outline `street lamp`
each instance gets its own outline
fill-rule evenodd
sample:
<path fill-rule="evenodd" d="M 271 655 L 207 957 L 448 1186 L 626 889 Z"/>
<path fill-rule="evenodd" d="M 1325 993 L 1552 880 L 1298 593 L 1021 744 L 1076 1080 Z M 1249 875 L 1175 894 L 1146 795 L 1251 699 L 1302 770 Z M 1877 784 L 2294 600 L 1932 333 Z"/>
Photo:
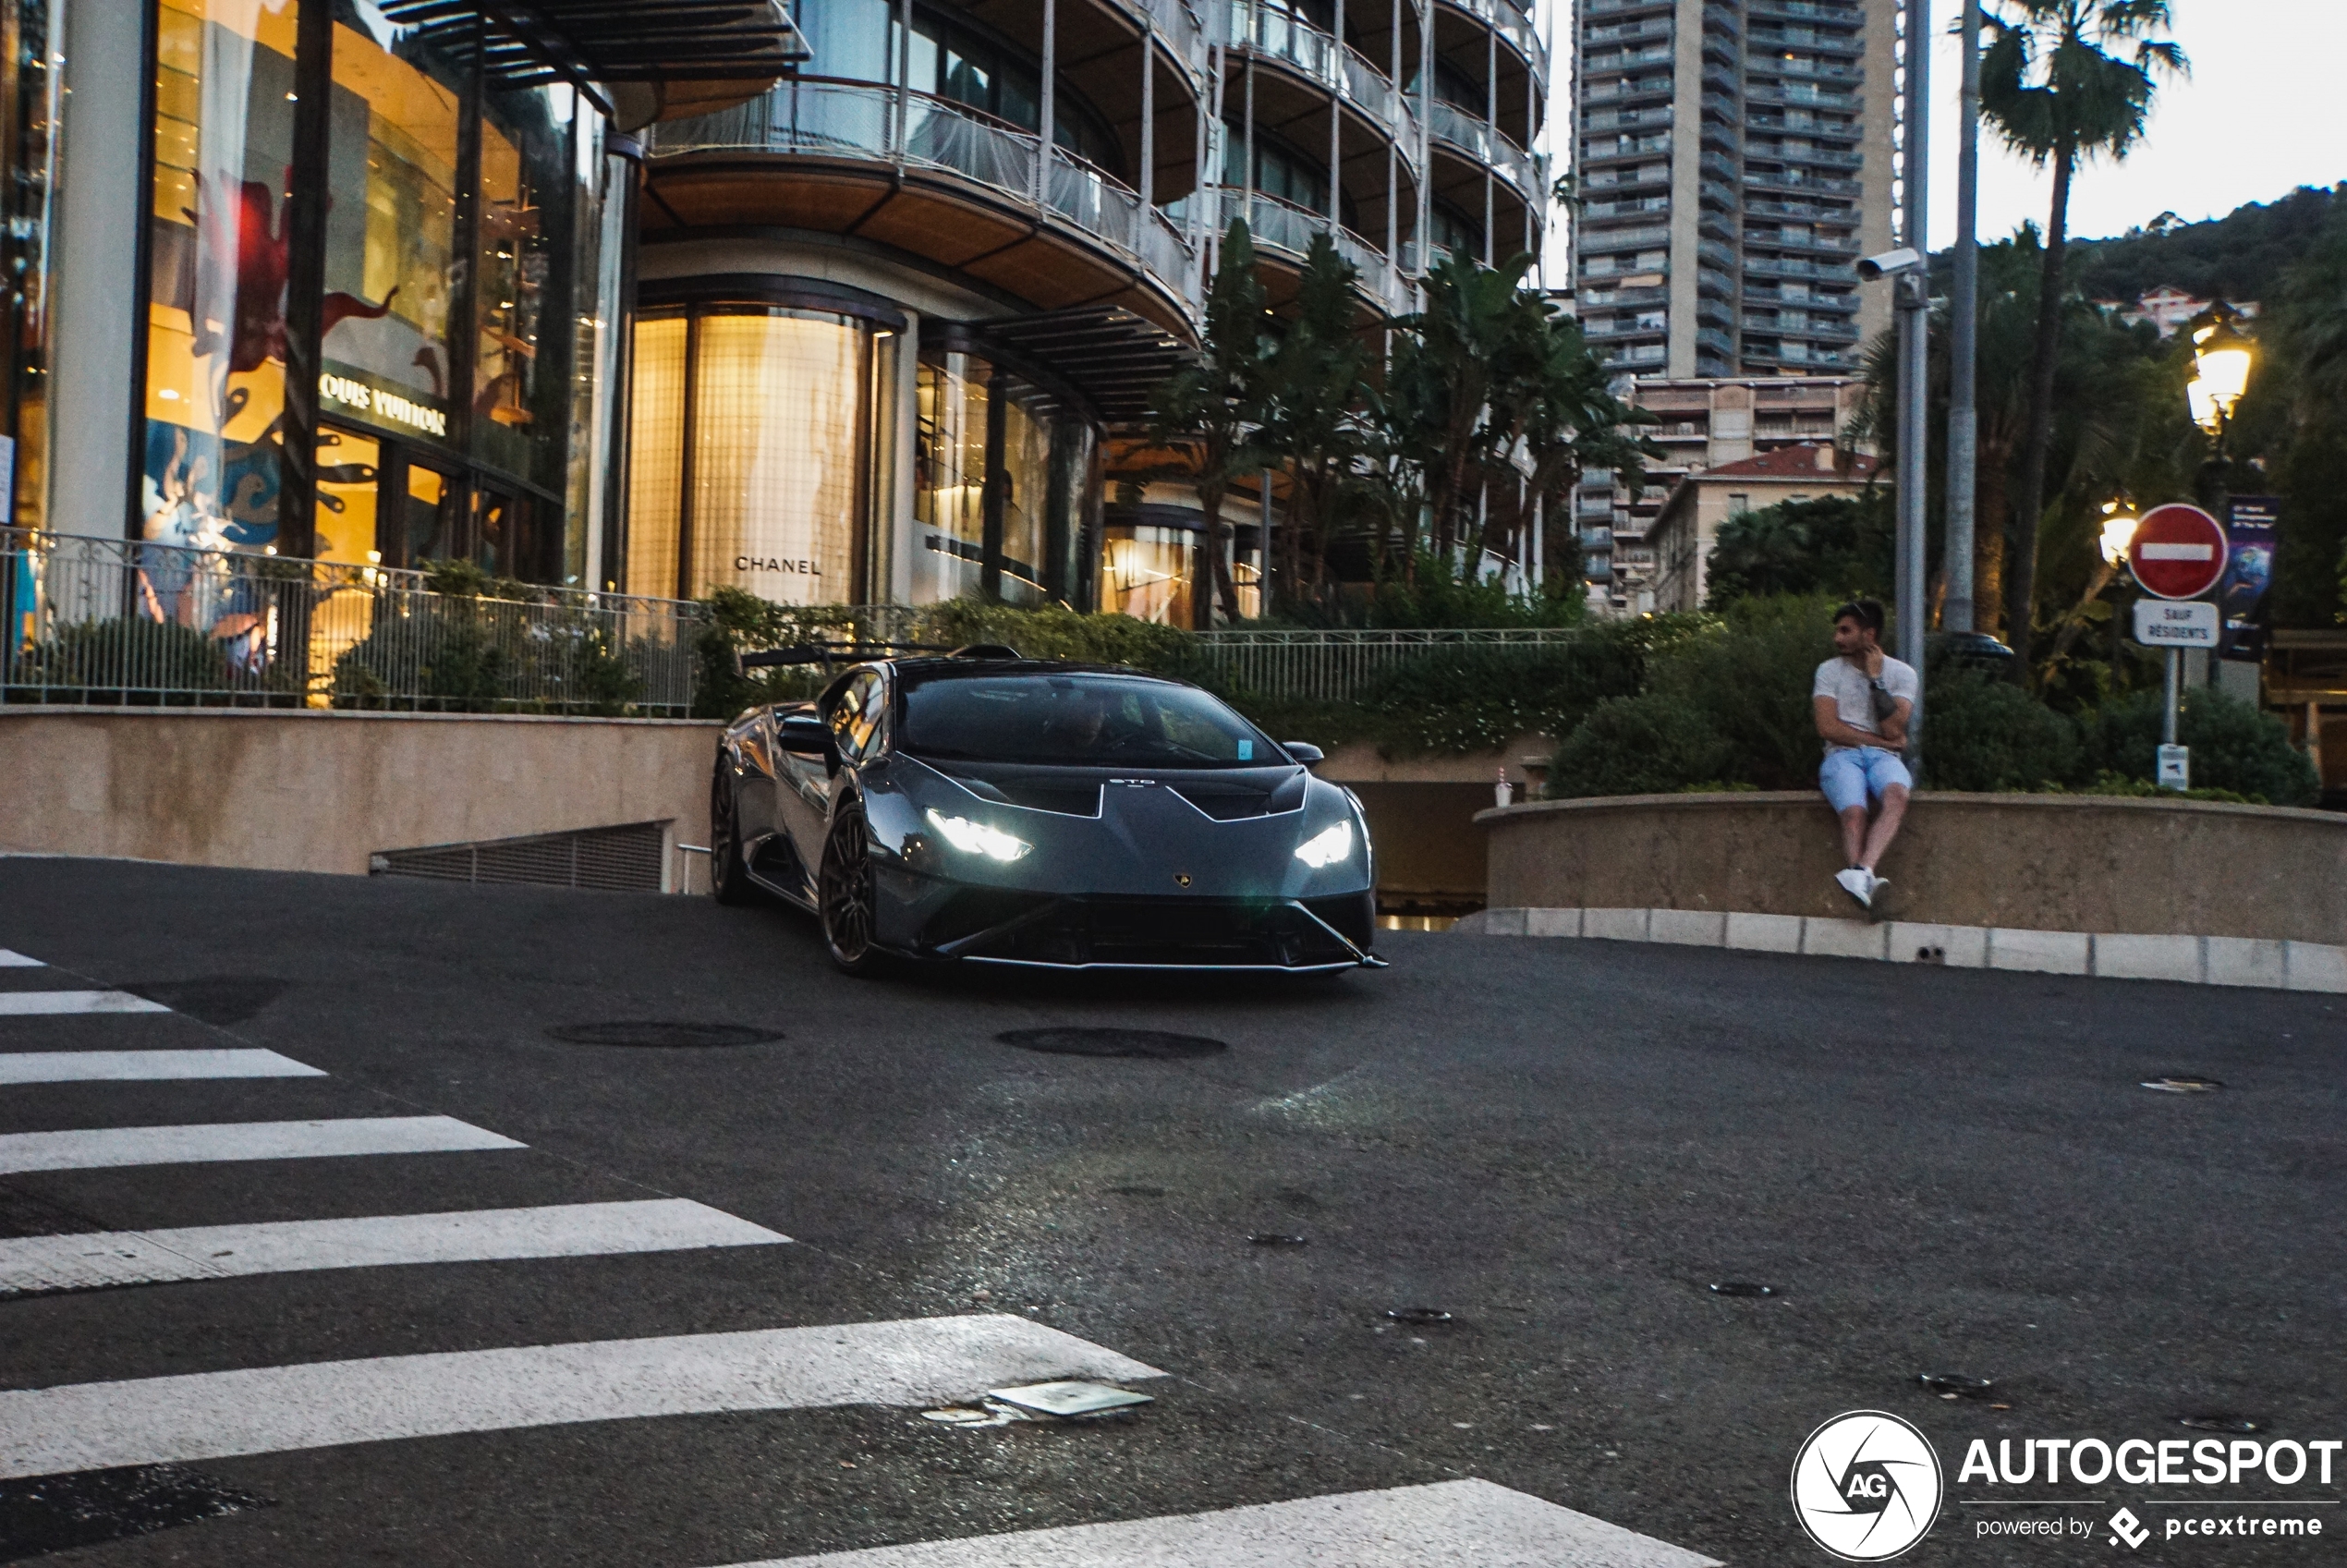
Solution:
<path fill-rule="evenodd" d="M 2098 541 L 2100 553 L 2107 565 L 2115 570 L 2125 563 L 2140 519 L 2130 502 L 2123 497 L 2105 503 L 2101 508 L 2104 516 Z"/>
<path fill-rule="evenodd" d="M 2194 378 L 2187 389 L 2194 419 L 2221 443 L 2234 407 L 2244 394 L 2252 366 L 2253 344 L 2234 324 L 2240 313 L 2220 300 L 2207 312 L 2207 323 L 2194 330 Z"/>

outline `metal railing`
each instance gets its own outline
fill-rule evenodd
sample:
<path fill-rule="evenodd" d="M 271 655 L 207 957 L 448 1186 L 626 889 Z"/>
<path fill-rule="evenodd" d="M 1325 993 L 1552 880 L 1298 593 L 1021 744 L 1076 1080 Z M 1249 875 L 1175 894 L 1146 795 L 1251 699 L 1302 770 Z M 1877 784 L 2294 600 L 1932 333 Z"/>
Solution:
<path fill-rule="evenodd" d="M 1473 647 L 1545 647 L 1570 643 L 1582 634 L 1572 628 L 1494 628 L 1490 629 L 1228 630 L 1196 634 L 1201 661 L 1210 678 L 1228 688 L 1274 699 L 1346 701 L 1357 696 L 1377 678 L 1404 664 L 1447 650 Z"/>
<path fill-rule="evenodd" d="M 1041 137 L 950 100 L 881 84 L 797 77 L 756 100 L 714 114 L 651 127 L 650 152 L 655 156 L 743 151 L 882 160 L 951 174 L 981 185 L 1027 209 L 1072 225 L 1141 268 L 1164 290 L 1194 311 L 1201 307 L 1203 282 L 1188 242 L 1163 213 L 1141 202 L 1137 192 L 1064 148 L 1051 147 L 1045 179 L 1037 181 Z"/>
<path fill-rule="evenodd" d="M 1226 0 L 1224 10 L 1226 35 L 1231 43 L 1293 67 L 1354 104 L 1394 139 L 1405 163 L 1416 171 L 1416 117 L 1407 95 L 1397 90 L 1369 57 L 1288 11 L 1261 6 L 1249 0 Z"/>
<path fill-rule="evenodd" d="M 0 640 L 0 704 L 366 708 L 424 711 L 683 714 L 690 710 L 698 606 L 685 602 L 483 582 L 481 592 L 434 593 L 427 573 L 142 542 L 0 529 L 0 603 L 7 607 L 7 635 Z"/>
<path fill-rule="evenodd" d="M 1356 288 L 1392 311 L 1401 312 L 1412 308 L 1407 283 L 1390 266 L 1386 254 L 1370 241 L 1341 225 L 1332 227 L 1327 216 L 1258 191 L 1250 202 L 1242 188 L 1207 188 L 1208 193 L 1218 195 L 1222 224 L 1234 215 L 1245 215 L 1254 245 L 1299 261 L 1308 255 L 1314 235 L 1330 233 L 1338 253 L 1357 270 Z"/>
<path fill-rule="evenodd" d="M 1476 161 L 1492 169 L 1529 200 L 1538 202 L 1546 192 L 1545 158 L 1524 151 L 1497 128 L 1441 100 L 1435 99 L 1430 102 L 1430 128 L 1435 138 L 1470 153 Z"/>

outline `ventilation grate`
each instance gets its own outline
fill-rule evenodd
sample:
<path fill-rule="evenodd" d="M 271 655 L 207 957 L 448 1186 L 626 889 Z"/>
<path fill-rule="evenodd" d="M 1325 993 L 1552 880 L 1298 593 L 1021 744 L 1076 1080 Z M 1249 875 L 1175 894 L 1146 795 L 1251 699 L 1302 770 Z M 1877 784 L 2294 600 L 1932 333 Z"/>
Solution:
<path fill-rule="evenodd" d="M 666 821 L 646 822 L 478 842 L 377 852 L 370 857 L 370 873 L 479 883 L 549 886 L 603 891 L 662 891 Z"/>

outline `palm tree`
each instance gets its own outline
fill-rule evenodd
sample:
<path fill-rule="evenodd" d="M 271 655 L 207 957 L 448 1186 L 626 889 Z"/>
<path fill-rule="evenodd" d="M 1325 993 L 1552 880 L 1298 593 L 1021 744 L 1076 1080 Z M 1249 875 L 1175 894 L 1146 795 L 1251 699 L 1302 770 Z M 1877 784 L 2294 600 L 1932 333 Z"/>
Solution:
<path fill-rule="evenodd" d="M 1298 601 L 1319 589 L 1324 577 L 1327 547 L 1347 485 L 1353 481 L 1366 444 L 1359 412 L 1369 353 L 1356 327 L 1354 288 L 1356 273 L 1323 231 L 1314 235 L 1298 286 L 1295 318 L 1287 327 L 1271 364 L 1259 444 L 1286 459 L 1290 504 L 1281 543 L 1277 592 L 1283 602 Z"/>
<path fill-rule="evenodd" d="M 2076 164 L 2100 154 L 2122 160 L 2141 139 L 2160 77 L 2183 76 L 2190 67 L 2180 47 L 2161 35 L 2172 26 L 2169 0 L 1994 0 L 1988 20 L 1993 36 L 1981 59 L 1981 106 L 2010 148 L 2053 171 L 2053 188 L 2043 260 L 2022 468 L 2013 498 L 2013 552 L 2006 577 L 2008 634 L 2021 669 L 2029 669 L 2037 548 L 2052 425 L 2055 371 L 2058 364 L 2068 201 Z"/>
<path fill-rule="evenodd" d="M 1151 445 L 1177 454 L 1181 462 L 1125 477 L 1121 489 L 1135 493 L 1150 480 L 1179 480 L 1194 488 L 1206 523 L 1206 549 L 1214 597 L 1210 601 L 1204 581 L 1192 588 L 1193 629 L 1210 629 L 1216 601 L 1229 621 L 1240 618 L 1236 591 L 1228 559 L 1229 525 L 1223 520 L 1222 503 L 1234 478 L 1259 468 L 1269 456 L 1254 437 L 1262 419 L 1271 343 L 1264 331 L 1267 310 L 1246 221 L 1234 218 L 1222 245 L 1220 264 L 1208 294 L 1200 351 L 1159 388 L 1152 402 Z"/>

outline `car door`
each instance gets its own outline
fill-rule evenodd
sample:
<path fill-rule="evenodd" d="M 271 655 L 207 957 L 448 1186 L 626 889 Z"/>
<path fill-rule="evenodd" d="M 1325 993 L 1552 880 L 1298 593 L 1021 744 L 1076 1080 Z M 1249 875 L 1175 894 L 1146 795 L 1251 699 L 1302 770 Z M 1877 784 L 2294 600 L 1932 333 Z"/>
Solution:
<path fill-rule="evenodd" d="M 789 834 L 811 889 L 819 870 L 835 779 L 825 757 L 783 750 L 776 747 L 779 767 L 776 797 L 778 823 Z M 884 683 L 878 670 L 858 670 L 826 696 L 817 713 L 833 734 L 840 767 L 851 766 L 877 738 L 880 718 L 884 710 Z"/>

